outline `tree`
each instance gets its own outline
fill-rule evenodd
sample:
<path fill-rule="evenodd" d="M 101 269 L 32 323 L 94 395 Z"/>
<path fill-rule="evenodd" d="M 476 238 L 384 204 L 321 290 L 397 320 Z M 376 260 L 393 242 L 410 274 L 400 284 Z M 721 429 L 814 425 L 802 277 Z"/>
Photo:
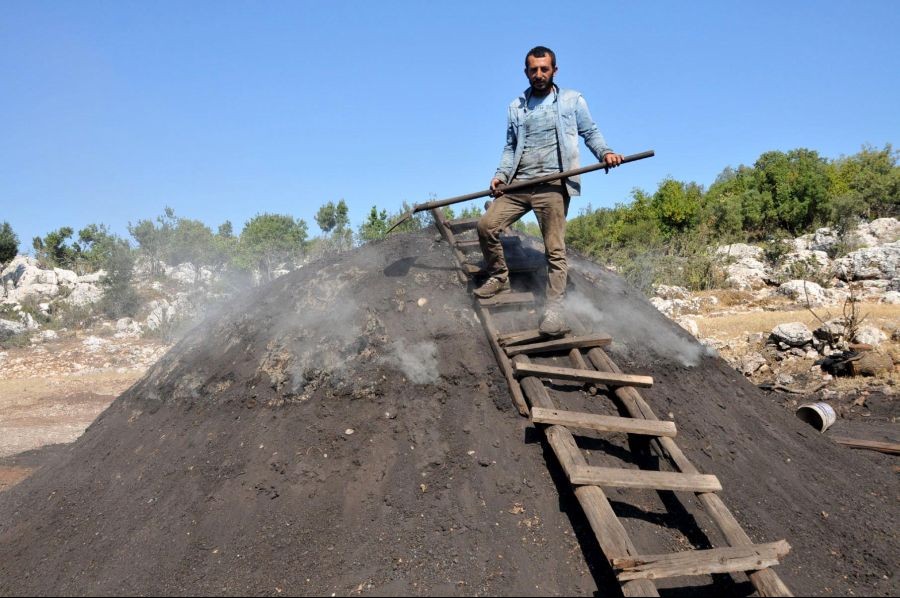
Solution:
<path fill-rule="evenodd" d="M 35 255 L 39 262 L 46 267 L 52 268 L 56 267 L 63 268 L 71 268 L 74 264 L 76 254 L 72 247 L 66 244 L 68 240 L 74 234 L 74 230 L 70 227 L 62 227 L 54 231 L 49 232 L 45 237 L 33 237 L 33 247 L 35 251 Z"/>
<path fill-rule="evenodd" d="M 858 153 L 853 156 L 835 161 L 829 170 L 833 198 L 841 202 L 848 208 L 852 207 L 854 214 L 869 219 L 881 217 L 896 216 L 900 211 L 900 167 L 897 166 L 898 152 L 893 150 L 891 145 L 887 144 L 882 150 L 877 150 L 870 146 L 866 146 Z"/>
<path fill-rule="evenodd" d="M 483 215 L 483 209 L 476 205 L 472 205 L 463 209 L 460 214 L 460 218 L 477 218 Z"/>
<path fill-rule="evenodd" d="M 265 275 L 266 280 L 272 281 L 272 272 L 280 265 L 286 263 L 291 264 L 302 255 L 307 241 L 307 223 L 301 219 L 296 220 L 289 215 L 259 214 L 246 223 L 241 233 L 239 243 L 239 261 L 242 266 L 249 268 L 256 268 Z"/>
<path fill-rule="evenodd" d="M 330 201 L 320 207 L 315 217 L 316 222 L 324 233 L 327 234 L 333 231 L 344 229 L 349 225 L 348 208 L 344 200 L 342 199 L 336 204 Z"/>
<path fill-rule="evenodd" d="M 801 148 L 785 153 L 778 151 L 767 152 L 761 155 L 755 165 L 757 172 L 757 189 L 762 194 L 768 193 L 772 200 L 772 214 L 766 214 L 766 220 L 771 218 L 769 225 L 773 224 L 793 234 L 797 234 L 817 223 L 825 220 L 830 213 L 829 198 L 828 194 L 830 182 L 825 161 L 815 151 Z"/>
<path fill-rule="evenodd" d="M 139 246 L 139 252 L 149 261 L 151 276 L 157 276 L 162 273 L 164 260 L 170 243 L 172 232 L 178 222 L 173 209 L 167 206 L 164 209 L 164 214 L 156 218 L 156 222 L 146 219 L 140 220 L 133 226 L 130 222 L 127 229 Z"/>
<path fill-rule="evenodd" d="M 196 283 L 199 278 L 201 266 L 210 265 L 216 261 L 217 246 L 211 229 L 199 220 L 183 218 L 178 218 L 175 226 L 172 230 L 170 242 L 167 253 L 167 262 L 173 266 L 185 263 L 191 263 L 194 267 Z"/>
<path fill-rule="evenodd" d="M 340 251 L 348 249 L 352 246 L 353 239 L 352 232 L 349 226 L 349 209 L 345 202 L 342 198 L 337 204 L 330 202 L 321 206 L 315 217 L 317 223 L 324 234 L 326 243 L 322 243 L 322 249 L 327 251 L 332 249 Z"/>
<path fill-rule="evenodd" d="M 222 267 L 231 264 L 237 255 L 239 241 L 234 235 L 231 221 L 226 221 L 218 227 L 218 231 L 214 238 L 214 250 L 211 263 L 212 267 Z"/>
<path fill-rule="evenodd" d="M 358 237 L 362 243 L 369 242 L 380 239 L 384 236 L 389 226 L 388 221 L 388 215 L 386 210 L 378 211 L 377 206 L 373 205 L 366 221 L 360 225 L 358 232 Z"/>
<path fill-rule="evenodd" d="M 4 265 L 13 259 L 17 255 L 18 251 L 19 240 L 8 222 L 4 222 L 0 227 L 0 265 Z"/>
<path fill-rule="evenodd" d="M 135 258 L 134 252 L 127 241 L 117 237 L 113 237 L 110 243 L 102 265 L 107 274 L 101 281 L 103 294 L 100 305 L 101 310 L 110 318 L 118 318 L 128 316 L 134 316 L 140 306 L 140 299 L 132 283 Z"/>
<path fill-rule="evenodd" d="M 676 232 L 682 232 L 696 225 L 701 203 L 702 189 L 695 183 L 684 183 L 667 177 L 660 185 L 651 202 L 657 218 L 666 232 L 670 235 Z"/>
<path fill-rule="evenodd" d="M 219 225 L 217 233 L 219 237 L 226 238 L 233 238 L 233 227 L 231 222 L 226 220 L 225 222 Z"/>
<path fill-rule="evenodd" d="M 72 244 L 73 251 L 74 269 L 80 274 L 97 271 L 102 268 L 114 246 L 117 238 L 109 232 L 108 226 L 102 224 L 90 224 L 78 232 L 78 241 Z"/>

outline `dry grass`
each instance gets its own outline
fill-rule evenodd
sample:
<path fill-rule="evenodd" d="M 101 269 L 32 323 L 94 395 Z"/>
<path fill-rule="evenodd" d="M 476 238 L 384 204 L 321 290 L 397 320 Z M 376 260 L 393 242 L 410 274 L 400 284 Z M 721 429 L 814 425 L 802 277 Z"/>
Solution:
<path fill-rule="evenodd" d="M 714 289 L 716 290 L 702 291 L 693 293 L 694 296 L 701 297 L 716 297 L 719 301 L 719 307 L 728 307 L 739 306 L 744 307 L 756 305 L 759 302 L 752 292 L 733 289 Z"/>
<path fill-rule="evenodd" d="M 757 311 L 711 317 L 697 316 L 696 320 L 700 330 L 701 337 L 711 337 L 721 339 L 732 339 L 754 333 L 762 332 L 768 334 L 777 325 L 790 322 L 802 322 L 812 329 L 817 328 L 820 324 L 816 317 L 807 309 L 800 310 L 776 311 Z M 863 325 L 874 325 L 889 333 L 900 324 L 900 305 L 869 303 L 860 303 L 860 313 L 867 315 Z M 815 308 L 815 312 L 823 320 L 842 316 L 839 305 L 829 308 Z"/>

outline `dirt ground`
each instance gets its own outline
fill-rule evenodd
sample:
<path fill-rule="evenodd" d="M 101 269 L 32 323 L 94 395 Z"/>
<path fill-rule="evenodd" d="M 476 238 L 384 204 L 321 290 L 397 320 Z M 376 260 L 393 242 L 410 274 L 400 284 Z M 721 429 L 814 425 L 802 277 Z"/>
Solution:
<path fill-rule="evenodd" d="M 0 495 L 0 595 L 140 594 L 543 595 L 618 594 L 618 587 L 543 436 L 512 409 L 509 396 L 445 245 L 426 234 L 404 235 L 311 265 L 233 303 L 229 312 L 194 329 L 95 420 L 75 443 L 5 458 L 0 465 L 38 469 L 28 478 Z M 658 414 L 677 421 L 679 445 L 703 473 L 715 473 L 724 486 L 723 498 L 755 542 L 786 539 L 794 549 L 777 571 L 796 595 L 898 595 L 898 482 L 890 456 L 841 448 L 802 422 L 693 339 L 614 275 L 575 258 L 571 309 L 617 340 L 610 352 L 625 372 L 652 374 L 656 385 L 643 393 Z M 614 508 L 639 549 L 648 554 L 723 544 L 691 495 L 621 490 L 608 492 Z M 581 438 L 592 463 L 651 466 L 653 457 L 623 436 Z M 713 576 L 660 582 L 664 595 L 749 595 L 753 589 L 741 576 Z M 610 413 L 611 401 L 584 395 L 577 408 Z"/>
<path fill-rule="evenodd" d="M 12 465 L 9 457 L 50 445 L 71 443 L 81 436 L 90 423 L 124 391 L 140 378 L 165 349 L 162 344 L 133 338 L 116 339 L 106 330 L 97 330 L 102 336 L 72 334 L 47 344 L 7 349 L 0 353 L 0 493 L 28 477 L 41 461 L 39 451 L 26 460 L 31 466 Z"/>
<path fill-rule="evenodd" d="M 0 379 L 0 457 L 9 456 L 48 444 L 67 443 L 76 440 L 88 426 L 110 403 L 143 375 L 146 370 L 142 368 L 122 371 L 104 371 L 77 376 L 67 375 Z"/>

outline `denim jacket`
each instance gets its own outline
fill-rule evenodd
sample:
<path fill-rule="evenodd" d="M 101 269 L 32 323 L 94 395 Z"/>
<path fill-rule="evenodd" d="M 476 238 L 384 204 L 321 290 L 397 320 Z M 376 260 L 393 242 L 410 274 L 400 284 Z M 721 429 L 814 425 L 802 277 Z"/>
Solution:
<path fill-rule="evenodd" d="M 557 94 L 557 131 L 563 170 L 579 168 L 579 135 L 584 139 L 587 146 L 598 160 L 602 160 L 604 156 L 612 151 L 607 145 L 591 116 L 586 102 L 581 94 L 575 90 L 555 88 Z M 524 136 L 525 109 L 532 90 L 530 86 L 526 91 L 509 105 L 506 142 L 495 177 L 507 183 L 511 181 L 517 170 L 524 147 Z M 564 179 L 570 196 L 580 195 L 580 177 L 576 176 Z"/>

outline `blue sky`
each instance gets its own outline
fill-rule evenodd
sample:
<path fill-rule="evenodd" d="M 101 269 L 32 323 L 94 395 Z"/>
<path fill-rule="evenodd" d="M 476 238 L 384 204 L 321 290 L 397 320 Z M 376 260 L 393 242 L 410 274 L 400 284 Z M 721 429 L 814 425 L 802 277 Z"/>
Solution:
<path fill-rule="evenodd" d="M 413 203 L 486 189 L 504 142 L 506 104 L 528 85 L 522 70 L 526 50 L 541 43 L 556 50 L 559 62 L 558 84 L 582 91 L 608 144 L 623 154 L 655 149 L 658 157 L 603 174 L 587 175 L 574 211 L 627 201 L 632 187 L 653 190 L 666 175 L 709 185 L 726 165 L 751 164 L 763 151 L 809 147 L 830 158 L 856 153 L 863 144 L 900 143 L 900 5 L 892 0 L 851 3 L 820 0 L 789 2 L 468 2 L 327 2 L 7 1 L 0 4 L 0 221 L 9 221 L 27 250 L 33 237 L 67 224 L 76 228 L 98 221 L 127 236 L 126 223 L 158 216 L 166 205 L 212 226 L 231 219 L 236 231 L 259 212 L 288 213 L 305 219 L 315 232 L 313 214 L 326 201 L 346 199 L 356 226 L 374 204 L 395 212 L 404 200 Z"/>

